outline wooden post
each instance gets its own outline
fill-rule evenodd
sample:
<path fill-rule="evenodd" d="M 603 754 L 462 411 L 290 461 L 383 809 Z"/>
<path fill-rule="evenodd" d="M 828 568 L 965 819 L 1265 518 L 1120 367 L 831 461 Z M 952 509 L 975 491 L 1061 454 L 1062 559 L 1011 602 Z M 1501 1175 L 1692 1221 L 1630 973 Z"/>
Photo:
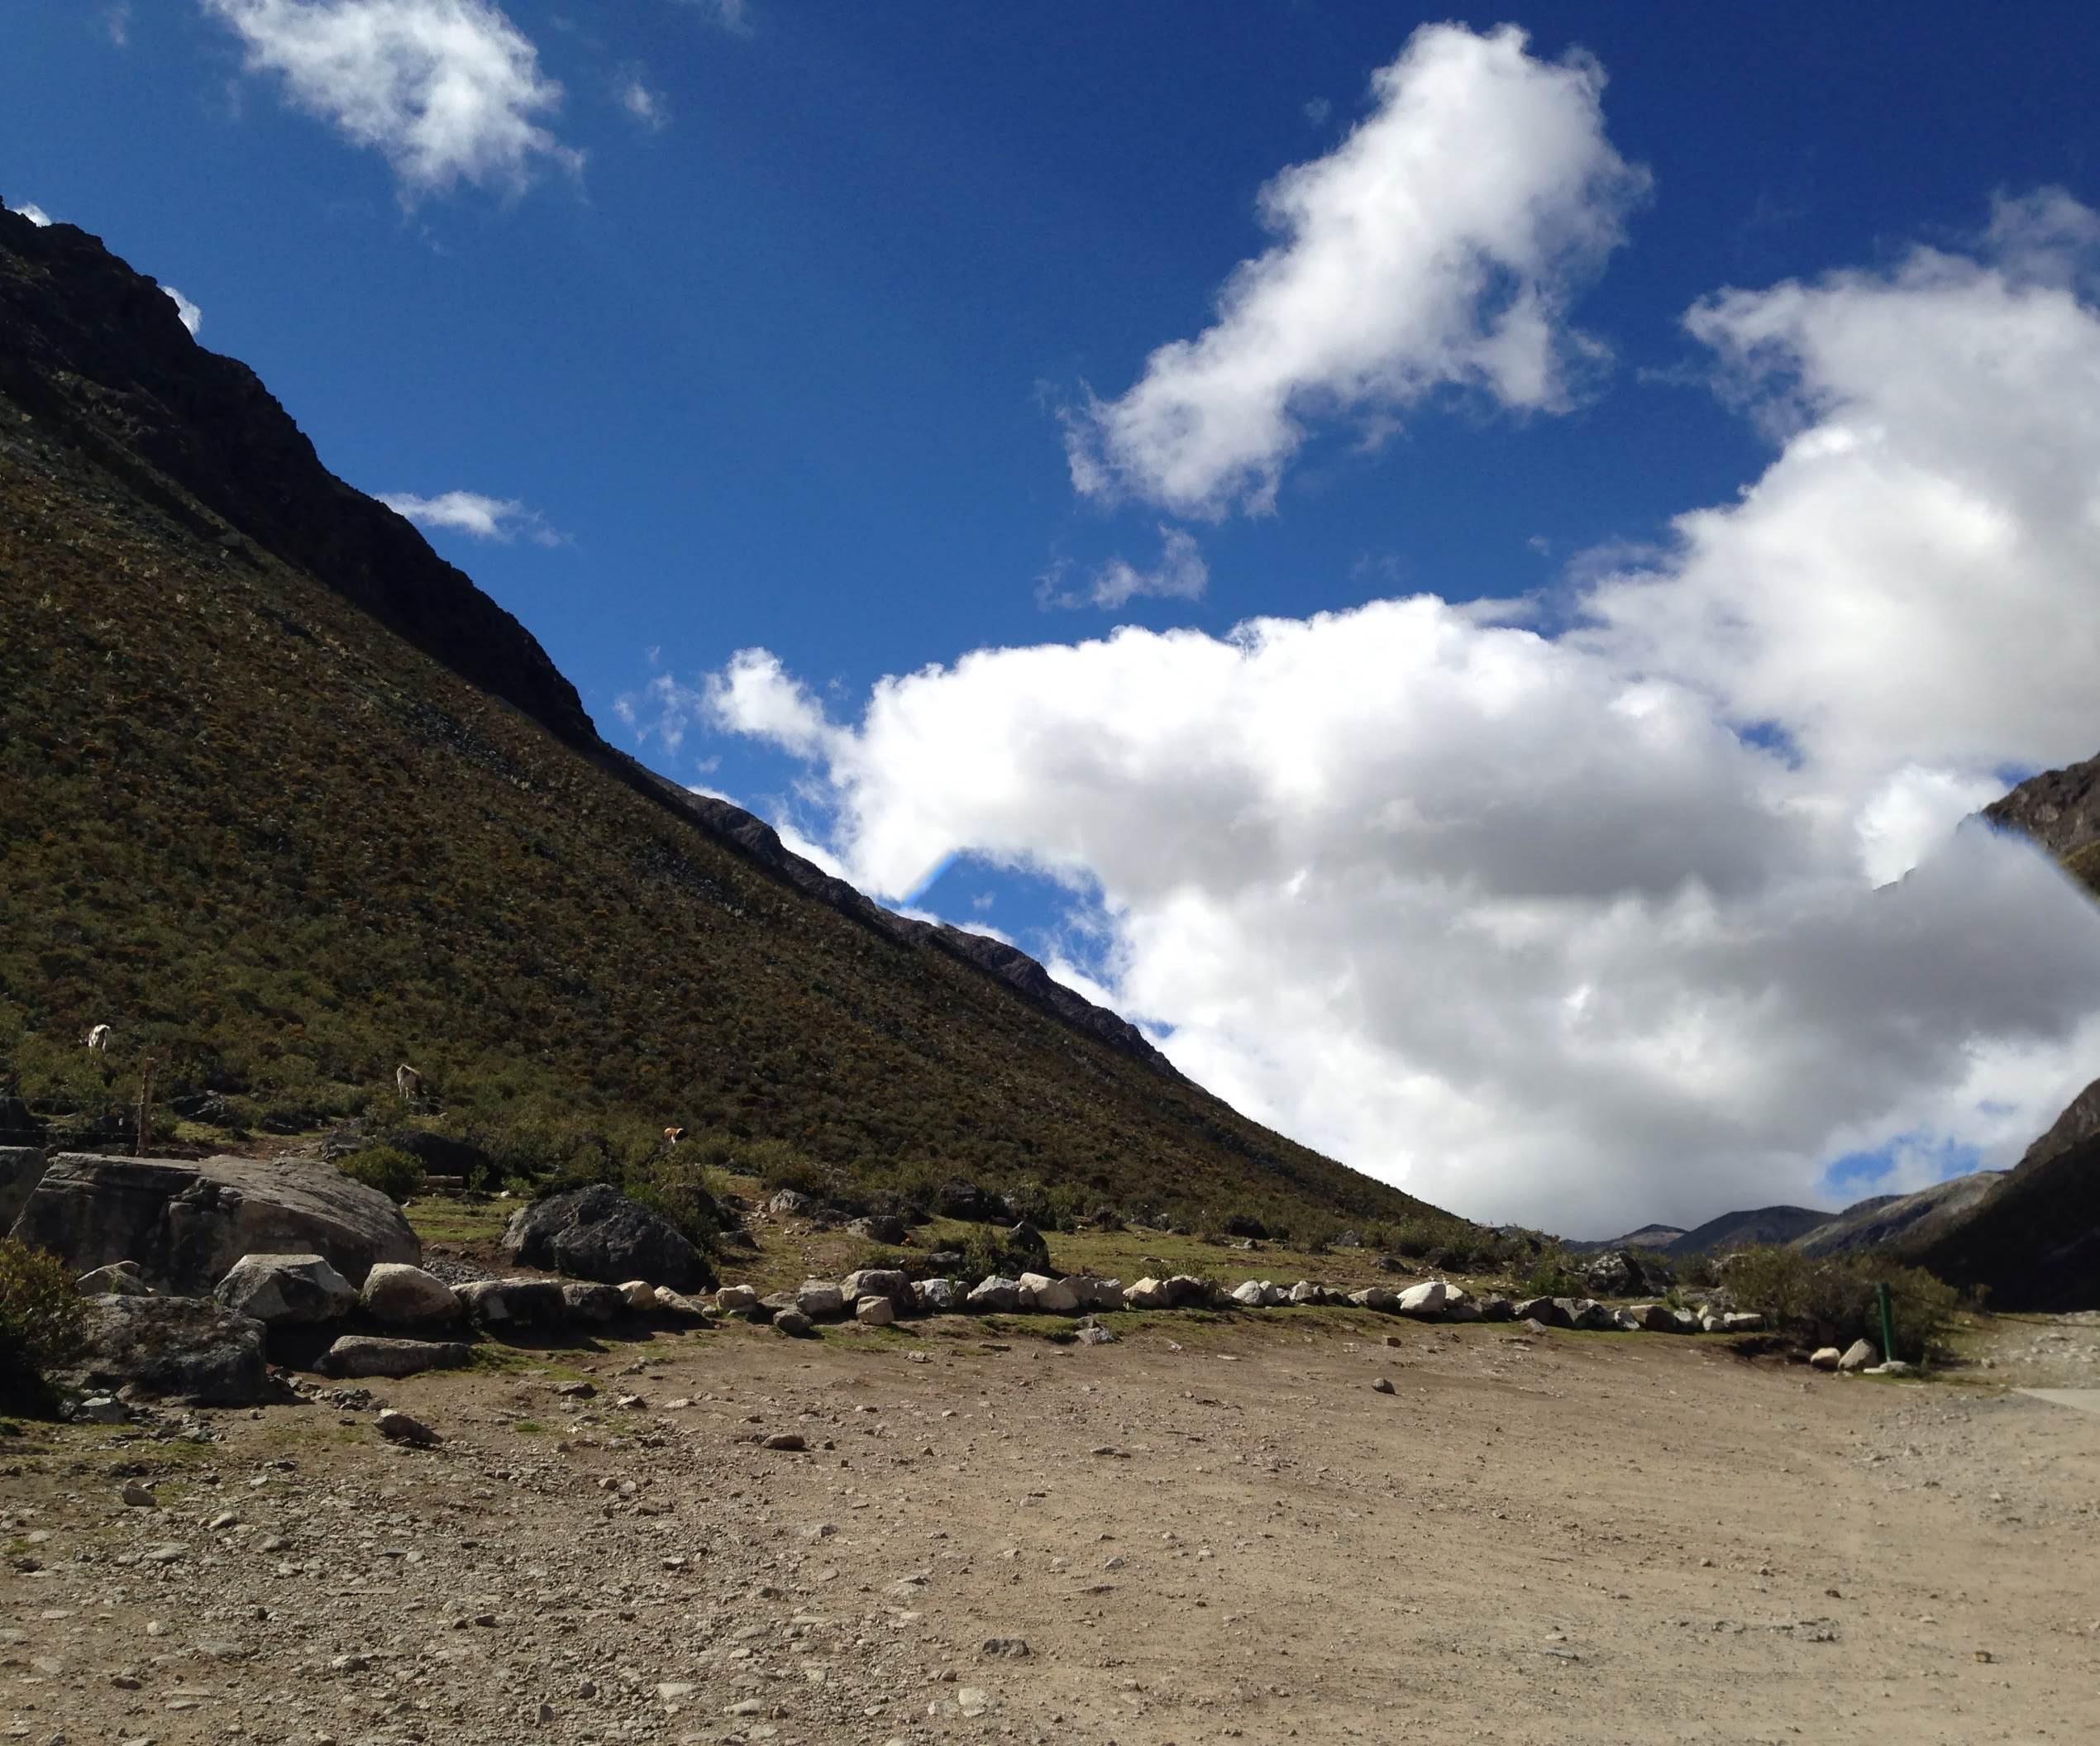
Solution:
<path fill-rule="evenodd" d="M 134 1157 L 144 1157 L 146 1153 L 150 1137 L 155 1078 L 157 1067 L 157 1058 L 150 1054 L 142 1058 L 140 1088 L 136 1112 Z"/>

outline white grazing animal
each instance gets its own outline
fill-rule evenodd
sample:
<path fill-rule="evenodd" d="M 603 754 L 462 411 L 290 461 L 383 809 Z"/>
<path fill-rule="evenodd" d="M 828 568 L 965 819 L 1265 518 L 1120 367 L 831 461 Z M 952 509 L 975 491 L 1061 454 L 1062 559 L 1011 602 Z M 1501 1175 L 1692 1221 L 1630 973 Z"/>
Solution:
<path fill-rule="evenodd" d="M 422 1077 L 418 1071 L 406 1064 L 397 1066 L 396 1081 L 398 1094 L 404 1100 L 413 1099 L 418 1094 Z"/>
<path fill-rule="evenodd" d="M 84 1044 L 90 1051 L 106 1052 L 112 1028 L 107 1023 L 96 1023 L 88 1033 Z"/>

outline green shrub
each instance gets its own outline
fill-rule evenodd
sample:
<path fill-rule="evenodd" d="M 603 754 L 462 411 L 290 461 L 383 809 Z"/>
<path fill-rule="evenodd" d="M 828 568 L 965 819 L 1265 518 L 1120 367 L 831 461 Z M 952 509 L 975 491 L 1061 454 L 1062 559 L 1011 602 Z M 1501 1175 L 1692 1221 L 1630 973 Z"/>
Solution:
<path fill-rule="evenodd" d="M 1745 1308 L 1763 1313 L 1775 1329 L 1816 1344 L 1845 1344 L 1864 1337 L 1879 1349 L 1883 1340 L 1875 1286 L 1884 1282 L 1890 1287 L 1896 1352 L 1883 1355 L 1923 1362 L 1941 1347 L 1960 1307 L 1960 1293 L 1922 1269 L 1890 1263 L 1870 1254 L 1812 1257 L 1786 1247 L 1764 1244 L 1730 1256 L 1721 1271 L 1730 1293 Z"/>
<path fill-rule="evenodd" d="M 393 1146 L 370 1146 L 338 1158 L 337 1166 L 342 1173 L 384 1193 L 397 1203 L 404 1202 L 420 1190 L 425 1172 L 422 1163 L 410 1153 Z"/>
<path fill-rule="evenodd" d="M 1587 1281 L 1583 1275 L 1576 1271 L 1570 1257 L 1563 1249 L 1553 1248 L 1542 1252 L 1521 1283 L 1525 1294 L 1537 1296 L 1581 1296 L 1587 1294 Z"/>
<path fill-rule="evenodd" d="M 70 1271 L 58 1256 L 11 1238 L 0 1238 L 0 1401 L 24 1405 L 38 1404 L 47 1393 L 46 1375 L 75 1354 L 80 1342 L 83 1311 Z"/>
<path fill-rule="evenodd" d="M 1009 1242 L 1006 1233 L 996 1227 L 975 1226 L 961 1247 L 962 1261 L 957 1276 L 970 1286 L 995 1275 L 1013 1277 L 1028 1271 L 1055 1272 L 1049 1264 L 1047 1247 L 1040 1249 Z"/>

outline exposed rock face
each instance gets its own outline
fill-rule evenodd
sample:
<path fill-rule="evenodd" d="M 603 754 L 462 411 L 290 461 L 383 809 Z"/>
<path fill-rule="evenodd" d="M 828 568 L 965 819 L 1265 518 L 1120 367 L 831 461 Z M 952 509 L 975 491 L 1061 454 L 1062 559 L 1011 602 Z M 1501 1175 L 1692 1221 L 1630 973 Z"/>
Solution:
<path fill-rule="evenodd" d="M 471 1359 L 471 1349 L 463 1343 L 422 1341 L 365 1335 L 346 1335 L 337 1338 L 319 1360 L 317 1367 L 325 1374 L 336 1377 L 403 1377 L 431 1370 L 464 1367 Z"/>
<path fill-rule="evenodd" d="M 857 1323 L 865 1326 L 884 1326 L 894 1323 L 896 1318 L 895 1306 L 887 1296 L 869 1295 L 860 1298 L 855 1305 L 854 1315 Z"/>
<path fill-rule="evenodd" d="M 212 1293 L 217 1301 L 229 1309 L 271 1326 L 318 1324 L 341 1319 L 359 1303 L 359 1292 L 318 1254 L 256 1254 L 242 1257 L 221 1281 Z"/>
<path fill-rule="evenodd" d="M 2021 1166 L 2038 1166 L 2100 1133 L 2100 1081 L 2096 1081 L 2084 1088 L 2053 1122 L 2050 1127 L 2029 1146 L 2021 1160 Z"/>
<path fill-rule="evenodd" d="M 406 1327 L 440 1325 L 460 1320 L 464 1310 L 450 1286 L 422 1268 L 402 1263 L 375 1263 L 365 1281 L 360 1296 L 365 1312 L 381 1325 Z"/>
<path fill-rule="evenodd" d="M 1983 817 L 1996 826 L 2024 834 L 2082 875 L 2081 856 L 2100 843 L 2100 756 L 2031 777 L 1983 809 Z"/>
<path fill-rule="evenodd" d="M 105 1295 L 84 1299 L 85 1343 L 76 1371 L 88 1386 L 109 1389 L 129 1386 L 141 1393 L 172 1398 L 195 1405 L 244 1406 L 255 1404 L 270 1394 L 262 1324 L 201 1297 Z"/>
<path fill-rule="evenodd" d="M 0 1233 L 9 1231 L 45 1171 L 45 1155 L 42 1149 L 31 1146 L 0 1146 Z"/>
<path fill-rule="evenodd" d="M 225 1157 L 192 1162 L 112 1157 L 79 1153 L 55 1156 L 16 1220 L 13 1235 L 59 1253 L 81 1272 L 122 1260 L 136 1261 L 150 1281 L 175 1295 L 207 1295 L 243 1255 L 314 1252 L 352 1283 L 361 1282 L 375 1262 L 416 1262 L 420 1244 L 398 1208 L 386 1196 L 322 1164 Z"/>
<path fill-rule="evenodd" d="M 504 1251 L 517 1262 L 613 1285 L 639 1276 L 683 1293 L 709 1288 L 715 1283 L 714 1271 L 704 1255 L 664 1219 L 605 1185 L 598 1184 L 536 1200 L 512 1217 L 503 1238 Z"/>
<path fill-rule="evenodd" d="M 248 538 L 303 568 L 475 685 L 511 704 L 571 745 L 594 746 L 597 736 L 575 691 L 523 626 L 433 551 L 410 522 L 329 474 L 308 440 L 247 365 L 204 350 L 187 332 L 158 284 L 105 250 L 96 238 L 67 223 L 39 228 L 6 214 L 7 246 L 33 270 L 0 274 L 0 322 L 10 341 L 0 351 L 0 388 L 29 408 L 63 422 L 97 459 L 155 498 L 165 495 L 136 464 L 145 460 Z"/>

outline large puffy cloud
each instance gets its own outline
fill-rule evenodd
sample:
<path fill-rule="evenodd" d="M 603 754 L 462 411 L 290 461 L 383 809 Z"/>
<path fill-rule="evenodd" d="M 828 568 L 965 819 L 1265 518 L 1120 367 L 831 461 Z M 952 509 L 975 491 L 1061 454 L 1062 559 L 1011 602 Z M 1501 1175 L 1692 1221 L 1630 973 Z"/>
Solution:
<path fill-rule="evenodd" d="M 1597 1234 L 1654 1217 L 1692 1221 L 1729 1205 L 1829 1198 L 1822 1173 L 1849 1153 L 1886 1152 L 1892 1185 L 1969 1157 L 2004 1163 L 2100 1066 L 2100 918 L 2035 850 L 1957 819 L 1996 789 L 1996 768 L 2087 755 L 2100 746 L 2091 579 L 2100 568 L 2100 315 L 2087 299 L 2086 211 L 2053 195 L 2003 207 L 1974 253 L 1916 253 L 1892 270 L 1716 296 L 1690 317 L 1746 409 L 1780 444 L 1769 468 L 1737 501 L 1684 518 L 1665 558 L 1596 583 L 1556 638 L 1429 595 L 1309 619 L 1257 619 L 1227 637 L 1126 630 L 1079 645 L 988 650 L 877 685 L 857 723 L 833 724 L 770 655 L 747 651 L 709 705 L 718 724 L 772 737 L 819 766 L 836 810 L 833 845 L 857 880 L 904 892 L 945 856 L 965 850 L 1066 876 L 1110 942 L 1100 974 L 1119 1004 L 1164 1028 L 1176 1061 L 1253 1114 L 1462 1211 Z"/>
<path fill-rule="evenodd" d="M 406 196 L 447 190 L 461 182 L 508 190 L 523 186 L 542 161 L 575 169 L 582 160 L 536 119 L 559 107 L 562 88 L 541 72 L 536 46 L 499 8 L 487 0 L 200 0 L 206 12 L 223 21 L 246 43 L 249 69 L 279 74 L 294 104 L 335 125 L 356 144 L 380 150 L 393 165 Z"/>
<path fill-rule="evenodd" d="M 1401 55 L 1374 77 L 1375 110 L 1329 155 L 1284 171 L 1261 191 L 1260 212 L 1281 241 L 1234 271 L 1219 294 L 1218 321 L 1196 340 L 1171 342 L 1152 354 L 1138 381 L 1117 399 L 1093 400 L 1068 419 L 1068 455 L 1075 484 L 1091 495 L 1135 494 L 1184 513 L 1219 513 L 1235 501 L 1264 508 L 1315 413 L 1355 414 L 1376 430 L 1424 394 L 1454 384 L 1479 389 L 1512 409 L 1554 409 L 1568 402 L 1572 367 L 1595 360 L 1600 347 L 1565 327 L 1562 311 L 1569 287 L 1619 241 L 1625 211 L 1646 186 L 1646 174 L 1625 164 L 1606 140 L 1600 105 L 1602 72 L 1586 57 L 1546 62 L 1526 54 L 1525 33 L 1508 26 L 1486 36 L 1444 24 L 1417 30 Z"/>
<path fill-rule="evenodd" d="M 1710 298 L 1687 317 L 1692 333 L 1716 350 L 1731 387 L 1787 439 L 1778 458 L 1740 502 L 1682 517 L 1677 550 L 1661 569 L 1608 580 L 1588 603 L 1601 628 L 1593 640 L 1622 665 L 1659 666 L 1707 687 L 1739 721 L 1777 721 L 1839 792 L 1850 796 L 1910 761 L 1978 783 L 2004 765 L 2054 763 L 2091 755 L 2100 728 L 2090 677 L 2100 665 L 2100 617 L 2089 609 L 2100 543 L 2100 321 L 2079 292 L 2093 263 L 2095 214 L 2056 192 L 2000 204 L 1977 255 L 1918 250 L 1890 274 L 1851 273 Z"/>

